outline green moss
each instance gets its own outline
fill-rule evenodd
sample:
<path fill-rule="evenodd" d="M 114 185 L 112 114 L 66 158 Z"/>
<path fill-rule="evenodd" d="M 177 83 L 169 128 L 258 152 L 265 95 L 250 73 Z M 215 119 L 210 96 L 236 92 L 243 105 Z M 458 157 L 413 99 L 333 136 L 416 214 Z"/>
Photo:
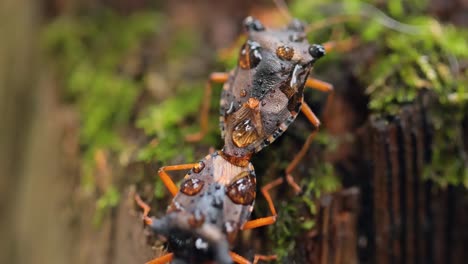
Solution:
<path fill-rule="evenodd" d="M 146 135 L 157 135 L 161 137 L 166 136 L 166 134 L 171 134 L 174 132 L 169 130 L 174 127 L 181 125 L 185 118 L 189 115 L 194 113 L 199 110 L 203 94 L 202 84 L 198 84 L 189 87 L 182 92 L 172 97 L 157 105 L 151 105 L 137 122 L 137 126 L 144 129 Z"/>
<path fill-rule="evenodd" d="M 137 127 L 143 129 L 146 135 L 153 139 L 150 143 L 140 149 L 138 153 L 138 159 L 147 162 L 158 162 L 165 165 L 171 165 L 170 162 L 176 158 L 185 162 L 194 162 L 197 157 L 195 157 L 195 147 L 200 144 L 189 143 L 185 141 L 185 136 L 200 130 L 199 123 L 199 110 L 204 99 L 204 91 L 202 83 L 193 83 L 189 85 L 183 85 L 180 89 L 181 91 L 174 96 L 157 105 L 152 105 L 143 111 L 137 122 Z M 211 146 L 216 146 L 220 144 L 220 139 L 219 130 L 217 129 L 219 120 L 217 113 L 212 111 L 209 118 L 209 125 L 208 134 L 202 139 L 202 143 Z M 154 194 L 156 198 L 161 199 L 167 196 L 167 192 L 166 188 L 158 178 L 155 182 Z M 212 110 L 219 108 L 219 103 L 220 89 L 213 89 L 213 93 L 211 105 Z"/>
<path fill-rule="evenodd" d="M 451 73 L 450 59 L 467 60 L 466 47 L 465 43 L 468 36 L 468 32 L 460 29 L 455 35 L 452 26 L 443 26 L 428 18 L 429 23 L 428 34 L 418 36 L 420 37 L 393 33 L 387 33 L 382 44 L 387 46 L 394 55 L 389 58 L 380 57 L 377 63 L 378 67 L 363 81 L 370 84 L 368 90 L 371 100 L 369 107 L 375 113 L 379 113 L 397 115 L 400 110 L 400 106 L 414 101 L 421 90 L 429 90 L 435 94 L 435 101 L 430 110 L 430 115 L 436 131 L 434 135 L 432 148 L 433 154 L 432 159 L 425 170 L 425 178 L 431 178 L 443 186 L 450 184 L 463 184 L 468 186 L 464 170 L 466 170 L 466 161 L 458 154 L 464 151 L 461 148 L 461 123 L 466 113 L 468 89 L 466 85 L 468 78 L 466 74 L 455 74 Z"/>
<path fill-rule="evenodd" d="M 333 192 L 340 188 L 340 183 L 338 177 L 336 177 L 333 166 L 325 162 L 316 162 L 310 166 L 308 177 L 303 178 L 300 185 L 304 187 L 302 194 L 294 196 L 290 199 L 282 199 L 276 207 L 279 208 L 277 221 L 273 227 L 269 229 L 269 234 L 273 242 L 273 250 L 278 257 L 279 262 L 282 263 L 290 259 L 296 259 L 292 255 L 295 251 L 295 247 L 297 240 L 301 238 L 301 235 L 312 230 L 316 226 L 315 217 L 318 212 L 317 204 L 317 200 L 322 194 Z"/>
<path fill-rule="evenodd" d="M 90 194 L 95 193 L 95 155 L 97 151 L 104 150 L 109 153 L 118 155 L 125 147 L 125 142 L 119 132 L 129 124 L 131 112 L 134 106 L 136 98 L 142 90 L 142 82 L 122 72 L 119 68 L 130 54 L 137 52 L 143 40 L 155 33 L 161 20 L 160 16 L 153 12 L 144 12 L 126 16 L 120 16 L 108 10 L 95 10 L 95 13 L 78 16 L 60 17 L 45 27 L 42 37 L 42 45 L 58 73 L 60 84 L 64 88 L 62 94 L 67 102 L 76 106 L 80 120 L 79 138 L 82 155 L 81 169 L 82 173 L 81 181 L 83 190 Z M 113 187 L 105 191 L 104 195 L 98 199 L 95 223 L 100 223 L 107 208 L 117 205 L 119 192 Z"/>
<path fill-rule="evenodd" d="M 131 111 L 137 96 L 143 87 L 141 82 L 119 72 L 119 66 L 130 53 L 136 51 L 143 39 L 154 33 L 161 18 L 153 12 L 135 14 L 127 17 L 117 15 L 107 10 L 100 10 L 97 14 L 78 17 L 62 17 L 49 24 L 43 33 L 43 46 L 53 60 L 62 78 L 62 83 L 65 88 L 64 95 L 69 102 L 77 105 L 80 115 L 80 143 L 85 150 L 84 172 L 90 172 L 94 162 L 93 156 L 95 151 L 102 148 L 114 151 L 119 151 L 123 144 L 118 132 L 120 128 L 128 124 Z"/>
<path fill-rule="evenodd" d="M 153 105 L 147 108 L 137 122 L 137 127 L 142 128 L 148 136 L 155 138 L 154 141 L 141 149 L 138 155 L 139 159 L 145 161 L 152 161 L 156 160 L 165 164 L 178 155 L 183 155 L 185 160 L 189 162 L 193 161 L 194 144 L 186 143 L 183 138 L 189 134 L 200 130 L 198 116 L 200 106 L 204 96 L 203 85 L 200 83 L 193 84 L 182 89 L 183 91 L 171 98 L 167 99 L 159 105 Z M 219 141 L 219 134 L 214 127 L 217 127 L 216 120 L 219 118 L 212 118 L 209 123 L 209 134 L 202 140 L 212 145 Z M 194 120 L 191 125 L 185 125 L 186 121 L 190 116 Z M 216 101 L 219 101 L 219 95 L 214 97 Z"/>

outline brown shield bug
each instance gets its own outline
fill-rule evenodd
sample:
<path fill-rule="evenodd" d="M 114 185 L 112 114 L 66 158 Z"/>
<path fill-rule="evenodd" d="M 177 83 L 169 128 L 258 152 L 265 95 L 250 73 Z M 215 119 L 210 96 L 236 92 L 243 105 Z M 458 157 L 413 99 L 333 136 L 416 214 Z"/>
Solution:
<path fill-rule="evenodd" d="M 170 253 L 148 262 L 152 264 L 166 263 L 173 260 L 183 261 L 183 263 L 202 263 L 209 260 L 214 260 L 218 263 L 232 263 L 233 259 L 236 263 L 245 264 L 250 263 L 247 259 L 229 250 L 229 246 L 234 240 L 238 231 L 255 228 L 272 224 L 276 221 L 276 211 L 268 191 L 282 182 L 278 181 L 269 184 L 262 188 L 262 192 L 267 200 L 271 211 L 271 216 L 248 221 L 252 212 L 256 194 L 256 178 L 253 165 L 246 159 L 237 160 L 235 164 L 230 161 L 221 150 L 207 156 L 198 163 L 162 167 L 159 171 L 159 176 L 174 197 L 164 217 L 160 219 L 147 217 L 151 208 L 142 201 L 139 196 L 134 197 L 138 204 L 143 209 L 144 221 L 154 232 L 167 237 Z M 190 169 L 179 189 L 174 183 L 167 172 Z M 254 261 L 275 259 L 275 256 L 255 255 Z"/>
<path fill-rule="evenodd" d="M 306 38 L 305 27 L 299 20 L 293 19 L 284 29 L 268 29 L 259 21 L 252 17 L 247 17 L 244 21 L 244 27 L 247 34 L 247 39 L 240 49 L 237 67 L 228 73 L 212 73 L 205 90 L 205 99 L 202 107 L 201 120 L 201 132 L 187 137 L 189 141 L 201 140 L 207 129 L 207 120 L 212 83 L 224 83 L 220 104 L 220 126 L 224 143 L 223 153 L 233 160 L 251 156 L 276 140 L 289 126 L 301 111 L 317 129 L 320 125 L 320 121 L 304 100 L 304 89 L 308 87 L 325 92 L 333 92 L 332 84 L 308 77 L 315 62 L 323 56 L 333 46 L 329 44 L 323 46 L 309 43 Z M 286 173 L 288 181 L 299 193 L 300 189 L 290 174 L 306 152 L 315 135 L 316 129 L 308 138 L 302 148 L 287 168 Z"/>

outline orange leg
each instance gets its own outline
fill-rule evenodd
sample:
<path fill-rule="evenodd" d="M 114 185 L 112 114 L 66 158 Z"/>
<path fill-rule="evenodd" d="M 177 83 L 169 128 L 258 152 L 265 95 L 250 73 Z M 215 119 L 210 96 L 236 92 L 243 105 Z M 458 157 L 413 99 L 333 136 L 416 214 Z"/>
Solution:
<path fill-rule="evenodd" d="M 332 84 L 325 82 L 314 78 L 310 78 L 306 80 L 305 86 L 309 88 L 315 89 L 324 92 L 333 92 L 334 89 Z"/>
<path fill-rule="evenodd" d="M 323 92 L 330 93 L 328 97 L 327 96 L 327 101 L 326 106 L 327 104 L 328 106 L 333 99 L 334 93 L 334 88 L 332 84 L 316 79 L 312 78 L 310 78 L 306 80 L 306 82 L 305 86 L 312 89 L 318 90 Z M 308 112 L 312 112 L 309 107 L 308 111 L 309 109 L 310 111 Z M 317 120 L 318 120 L 316 117 L 314 118 Z"/>
<path fill-rule="evenodd" d="M 308 137 L 306 141 L 300 151 L 296 155 L 292 161 L 291 161 L 286 169 L 286 174 L 289 175 L 294 169 L 298 164 L 300 160 L 304 157 L 306 153 L 317 133 L 317 131 L 313 131 Z"/>
<path fill-rule="evenodd" d="M 230 255 L 234 262 L 240 264 L 251 264 L 253 263 L 249 261 L 245 258 L 241 256 L 236 253 L 232 252 L 230 252 Z M 259 263 L 258 262 L 259 260 L 268 261 L 276 260 L 278 256 L 274 255 L 270 255 L 268 256 L 255 254 L 253 264 Z"/>
<path fill-rule="evenodd" d="M 283 178 L 279 178 L 262 187 L 261 191 L 267 201 L 270 210 L 272 215 L 270 216 L 248 221 L 242 226 L 241 230 L 253 229 L 264 226 L 270 225 L 276 222 L 277 214 L 273 201 L 269 193 L 270 189 L 275 187 L 279 185 L 283 182 Z M 255 254 L 254 260 L 253 264 L 257 264 L 259 260 L 269 261 L 276 260 L 277 256 L 273 255 L 268 256 Z M 234 261 L 239 264 L 251 264 L 251 262 L 239 255 L 233 252 L 229 252 Z"/>
<path fill-rule="evenodd" d="M 212 89 L 212 83 L 223 83 L 228 80 L 229 74 L 227 73 L 221 73 L 217 72 L 211 74 L 207 83 L 205 87 L 205 92 L 202 104 L 202 107 L 200 117 L 200 122 L 201 128 L 200 132 L 194 134 L 186 135 L 185 140 L 189 142 L 194 142 L 199 141 L 203 138 L 206 133 L 208 129 L 208 122 L 209 110 L 211 101 Z"/>
<path fill-rule="evenodd" d="M 178 192 L 178 188 L 170 177 L 166 172 L 166 171 L 187 170 L 192 168 L 198 165 L 198 163 L 193 163 L 195 164 L 186 164 L 167 166 L 161 167 L 158 172 L 159 176 L 165 185 L 172 195 L 173 196 L 175 196 Z"/>
<path fill-rule="evenodd" d="M 320 127 L 321 123 L 319 119 L 318 118 L 305 101 L 303 101 L 302 104 L 301 110 L 306 117 L 313 126 L 318 129 Z"/>
<path fill-rule="evenodd" d="M 312 89 L 318 90 L 323 92 L 330 93 L 330 94 L 327 99 L 327 104 L 328 106 L 333 97 L 334 88 L 332 84 L 317 79 L 311 78 L 310 78 L 306 80 L 306 82 L 305 86 Z"/>
<path fill-rule="evenodd" d="M 277 214 L 276 210 L 271 197 L 269 193 L 270 189 L 275 187 L 279 185 L 283 182 L 283 178 L 279 178 L 262 187 L 261 191 L 267 201 L 270 210 L 272 215 L 267 217 L 257 219 L 248 221 L 242 226 L 241 230 L 253 229 L 259 227 L 270 225 L 276 222 Z M 239 264 L 251 264 L 251 262 L 239 255 L 233 252 L 229 252 L 234 261 Z M 256 254 L 254 258 L 254 264 L 258 263 L 259 260 L 269 261 L 274 260 L 278 257 L 275 255 L 265 256 Z"/>
<path fill-rule="evenodd" d="M 277 258 L 277 256 L 275 255 L 271 255 L 265 256 L 267 255 L 261 255 L 255 254 L 253 264 L 257 264 L 259 260 L 268 261 L 276 260 Z"/>
<path fill-rule="evenodd" d="M 283 178 L 279 178 L 275 180 L 262 187 L 261 191 L 268 203 L 270 211 L 272 215 L 270 216 L 257 219 L 248 221 L 242 226 L 241 230 L 253 229 L 258 227 L 270 225 L 276 222 L 277 214 L 273 201 L 270 194 L 269 193 L 270 189 L 275 187 L 279 185 L 283 182 Z"/>
<path fill-rule="evenodd" d="M 295 182 L 293 178 L 290 174 L 299 163 L 299 162 L 305 155 L 312 142 L 316 135 L 321 123 L 319 119 L 305 101 L 303 101 L 301 110 L 310 122 L 317 129 L 309 135 L 305 143 L 301 149 L 288 166 L 286 172 L 288 182 L 296 191 L 300 190 L 299 186 Z M 333 93 L 334 89 L 332 84 L 313 78 L 308 78 L 306 82 L 305 86 L 312 89 L 318 90 L 323 92 L 330 93 L 327 99 L 327 106 L 333 98 Z M 327 51 L 336 45 L 336 42 L 330 42 L 323 44 Z"/>
<path fill-rule="evenodd" d="M 293 160 L 291 161 L 286 169 L 286 179 L 289 185 L 293 187 L 298 194 L 301 190 L 300 186 L 297 184 L 291 174 L 291 173 L 297 166 L 302 158 L 306 155 L 307 151 L 318 132 L 318 128 L 320 127 L 320 121 L 307 104 L 303 101 L 301 110 L 307 118 L 314 126 L 317 130 L 313 131 L 308 137 L 306 141 L 299 152 L 295 156 Z"/>
<path fill-rule="evenodd" d="M 143 209 L 143 220 L 146 225 L 150 225 L 152 224 L 152 220 L 148 215 L 151 209 L 150 206 L 143 201 L 138 194 L 137 195 L 136 193 L 134 198 L 138 205 L 139 206 Z"/>
<path fill-rule="evenodd" d="M 322 44 L 325 49 L 327 53 L 334 50 L 338 51 L 343 52 L 349 51 L 358 46 L 359 42 L 359 38 L 355 36 L 347 39 L 336 41 L 330 41 L 323 44 Z"/>
<path fill-rule="evenodd" d="M 295 181 L 291 174 L 292 172 L 297 166 L 302 158 L 306 155 L 307 151 L 315 137 L 318 131 L 313 131 L 308 137 L 306 141 L 299 152 L 298 152 L 294 158 L 290 163 L 286 169 L 286 179 L 289 185 L 290 185 L 295 189 L 296 193 L 300 193 L 301 192 L 301 188 L 299 186 Z"/>
<path fill-rule="evenodd" d="M 252 264 L 252 263 L 243 257 L 231 251 L 230 253 L 229 253 L 234 262 L 240 264 Z"/>
<path fill-rule="evenodd" d="M 149 261 L 144 264 L 165 264 L 171 262 L 173 258 L 173 253 L 169 253 L 167 254 L 162 256 Z"/>

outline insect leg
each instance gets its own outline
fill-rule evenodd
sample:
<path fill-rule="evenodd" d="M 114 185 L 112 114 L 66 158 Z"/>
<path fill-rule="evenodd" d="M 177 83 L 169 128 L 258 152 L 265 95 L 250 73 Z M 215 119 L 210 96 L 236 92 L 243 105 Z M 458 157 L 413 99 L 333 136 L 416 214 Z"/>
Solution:
<path fill-rule="evenodd" d="M 230 252 L 230 255 L 235 263 L 242 264 L 251 264 L 253 263 L 249 261 L 245 258 L 241 256 L 236 253 L 232 252 Z M 272 255 L 268 256 L 255 254 L 253 264 L 259 263 L 257 262 L 260 260 L 267 261 L 276 260 L 277 258 L 277 256 L 276 255 Z"/>
<path fill-rule="evenodd" d="M 327 101 L 326 105 L 329 105 L 330 103 L 333 99 L 334 93 L 334 89 L 332 84 L 316 79 L 312 78 L 310 78 L 306 80 L 306 82 L 305 86 L 312 89 L 318 90 L 324 92 L 329 93 L 328 98 L 327 96 Z"/>
<path fill-rule="evenodd" d="M 258 262 L 259 260 L 268 261 L 276 260 L 277 258 L 277 256 L 275 255 L 261 255 L 255 254 L 253 264 L 259 263 Z"/>
<path fill-rule="evenodd" d="M 241 229 L 243 230 L 256 228 L 258 227 L 270 225 L 276 222 L 277 214 L 273 201 L 269 193 L 270 189 L 275 187 L 279 185 L 283 182 L 283 178 L 279 178 L 275 180 L 262 187 L 261 191 L 268 203 L 270 211 L 272 215 L 266 217 L 260 218 L 253 220 L 248 221 L 243 225 Z"/>
<path fill-rule="evenodd" d="M 258 227 L 270 225 L 276 222 L 277 214 L 273 201 L 269 192 L 271 188 L 273 188 L 279 185 L 283 182 L 283 178 L 279 178 L 275 180 L 262 187 L 261 191 L 267 201 L 268 205 L 272 215 L 270 216 L 257 219 L 249 221 L 244 224 L 241 229 L 243 230 L 256 228 Z M 256 264 L 260 260 L 269 261 L 276 260 L 277 256 L 275 255 L 270 255 L 268 256 L 255 254 L 253 263 Z M 235 262 L 242 264 L 252 263 L 240 256 L 235 253 L 231 252 L 231 256 Z"/>
<path fill-rule="evenodd" d="M 238 254 L 231 251 L 232 252 L 229 252 L 230 255 L 234 262 L 240 264 L 252 264 L 252 263 L 243 257 L 239 255 Z"/>
<path fill-rule="evenodd" d="M 317 116 L 314 113 L 305 101 L 303 101 L 302 104 L 301 110 L 306 117 L 313 126 L 317 129 L 319 128 L 321 123 Z"/>
<path fill-rule="evenodd" d="M 158 174 L 161 179 L 167 188 L 174 197 L 178 192 L 178 188 L 173 181 L 166 171 L 187 170 L 192 168 L 196 166 L 198 163 L 193 163 L 195 164 L 188 164 L 174 165 L 161 167 L 158 172 Z"/>
<path fill-rule="evenodd" d="M 229 74 L 227 73 L 216 72 L 210 74 L 209 81 L 206 83 L 205 90 L 200 117 L 200 127 L 201 125 L 200 131 L 194 134 L 186 135 L 185 140 L 189 142 L 193 142 L 200 141 L 206 133 L 208 129 L 208 120 L 210 104 L 211 103 L 212 85 L 214 83 L 223 83 L 228 80 Z"/>
<path fill-rule="evenodd" d="M 294 179 L 291 175 L 291 173 L 299 163 L 302 158 L 306 155 L 307 151 L 316 135 L 318 131 L 320 125 L 320 121 L 307 104 L 303 101 L 301 110 L 307 118 L 314 126 L 317 130 L 313 131 L 308 137 L 301 149 L 290 163 L 286 169 L 286 179 L 290 185 L 294 188 L 298 194 L 301 190 L 301 189 L 294 180 Z"/>
<path fill-rule="evenodd" d="M 358 46 L 359 42 L 359 41 L 358 37 L 350 37 L 350 38 L 342 40 L 336 41 L 330 41 L 322 44 L 322 45 L 327 53 L 331 51 L 336 51 L 345 52 L 351 50 L 357 46 Z"/>
<path fill-rule="evenodd" d="M 162 256 L 149 261 L 144 264 L 165 264 L 171 262 L 173 258 L 173 253 L 169 253 Z"/>
<path fill-rule="evenodd" d="M 153 221 L 152 220 L 150 217 L 148 217 L 149 212 L 151 209 L 149 205 L 144 202 L 138 194 L 137 195 L 136 193 L 134 198 L 140 208 L 141 207 L 143 210 L 143 220 L 146 225 L 151 225 Z"/>
<path fill-rule="evenodd" d="M 325 82 L 314 78 L 310 78 L 306 80 L 305 86 L 309 88 L 317 90 L 328 93 L 331 92 L 333 92 L 334 89 L 332 84 Z"/>

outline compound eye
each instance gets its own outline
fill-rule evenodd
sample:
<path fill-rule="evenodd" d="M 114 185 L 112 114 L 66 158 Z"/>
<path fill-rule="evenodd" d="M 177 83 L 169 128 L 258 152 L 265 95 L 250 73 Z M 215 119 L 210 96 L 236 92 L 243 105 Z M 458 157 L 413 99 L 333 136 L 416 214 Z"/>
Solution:
<path fill-rule="evenodd" d="M 238 175 L 234 181 L 226 188 L 226 193 L 233 203 L 237 204 L 246 205 L 250 205 L 254 202 L 256 194 L 256 179 L 254 175 L 248 172 L 243 172 Z"/>
<path fill-rule="evenodd" d="M 265 30 L 265 28 L 262 23 L 258 20 L 254 18 L 251 15 L 244 20 L 244 26 L 248 32 L 249 31 L 252 30 L 257 31 L 261 31 Z"/>
<path fill-rule="evenodd" d="M 248 40 L 242 47 L 240 51 L 239 58 L 239 64 L 240 68 L 245 69 L 251 69 L 256 67 L 262 59 L 262 56 L 260 52 L 260 45 L 256 42 Z"/>

